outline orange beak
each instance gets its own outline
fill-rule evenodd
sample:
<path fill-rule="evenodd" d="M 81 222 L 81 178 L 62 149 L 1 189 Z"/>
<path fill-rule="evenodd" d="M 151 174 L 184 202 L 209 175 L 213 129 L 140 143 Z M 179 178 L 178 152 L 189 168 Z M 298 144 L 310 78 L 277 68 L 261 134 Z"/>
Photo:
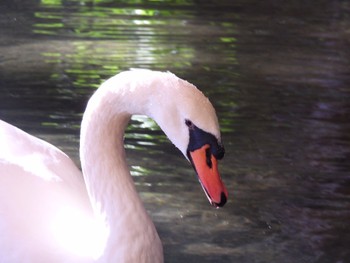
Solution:
<path fill-rule="evenodd" d="M 225 204 L 227 200 L 228 194 L 227 190 L 223 183 L 218 171 L 218 165 L 217 160 L 214 155 L 210 151 L 210 144 L 205 144 L 200 148 L 189 152 L 191 159 L 193 165 L 197 173 L 200 182 L 207 196 L 209 201 L 213 206 L 217 207 L 221 207 Z"/>

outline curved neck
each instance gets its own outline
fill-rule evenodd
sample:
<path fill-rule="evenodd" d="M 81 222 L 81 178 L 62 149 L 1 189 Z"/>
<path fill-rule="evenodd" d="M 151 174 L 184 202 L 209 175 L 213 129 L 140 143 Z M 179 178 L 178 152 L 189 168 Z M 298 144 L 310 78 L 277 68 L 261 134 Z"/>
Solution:
<path fill-rule="evenodd" d="M 104 222 L 109 232 L 106 248 L 101 261 L 116 262 L 162 262 L 162 250 L 160 241 L 154 226 L 147 213 L 137 193 L 126 162 L 123 140 L 125 129 L 133 113 L 130 109 L 130 102 L 128 98 L 133 95 L 127 90 L 117 92 L 111 83 L 105 83 L 96 92 L 90 100 L 84 114 L 81 129 L 81 137 L 80 154 L 83 173 L 91 203 L 96 217 Z M 149 251 L 149 257 L 142 252 L 143 259 L 133 258 L 139 255 L 138 251 Z"/>

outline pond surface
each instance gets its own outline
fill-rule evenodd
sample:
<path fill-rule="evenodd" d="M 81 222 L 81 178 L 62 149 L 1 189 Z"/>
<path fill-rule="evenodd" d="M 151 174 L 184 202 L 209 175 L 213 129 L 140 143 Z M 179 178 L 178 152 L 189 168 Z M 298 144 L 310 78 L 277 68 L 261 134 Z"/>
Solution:
<path fill-rule="evenodd" d="M 350 41 L 350 5 L 348 1 L 294 1 L 279 3 L 272 1 L 136 0 L 132 1 L 90 0 L 3 0 L 0 7 L 0 118 L 56 145 L 67 153 L 79 164 L 78 151 L 80 122 L 87 100 L 103 80 L 125 69 L 136 67 L 170 71 L 193 83 L 207 95 L 217 109 L 226 150 L 225 158 L 220 164 L 221 173 L 229 191 L 229 202 L 221 210 L 210 207 L 190 166 L 152 121 L 141 116 L 134 117 L 125 137 L 128 159 L 136 185 L 145 204 L 155 223 L 164 245 L 166 262 L 267 262 L 350 262 L 350 79 L 349 75 Z"/>

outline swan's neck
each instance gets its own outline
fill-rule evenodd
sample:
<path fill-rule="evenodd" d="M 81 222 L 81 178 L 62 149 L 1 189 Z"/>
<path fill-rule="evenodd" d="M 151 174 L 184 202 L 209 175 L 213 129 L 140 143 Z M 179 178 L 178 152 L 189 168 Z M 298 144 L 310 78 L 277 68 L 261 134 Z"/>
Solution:
<path fill-rule="evenodd" d="M 137 193 L 126 162 L 123 140 L 124 132 L 132 113 L 127 108 L 127 98 L 126 94 L 119 95 L 105 86 L 98 90 L 90 100 L 84 115 L 82 124 L 80 153 L 83 173 L 92 206 L 95 214 L 107 227 L 109 234 L 106 247 L 102 261 L 115 262 L 162 262 L 162 250 L 160 241 L 154 226 L 147 213 Z M 134 258 L 141 255 L 141 258 Z"/>

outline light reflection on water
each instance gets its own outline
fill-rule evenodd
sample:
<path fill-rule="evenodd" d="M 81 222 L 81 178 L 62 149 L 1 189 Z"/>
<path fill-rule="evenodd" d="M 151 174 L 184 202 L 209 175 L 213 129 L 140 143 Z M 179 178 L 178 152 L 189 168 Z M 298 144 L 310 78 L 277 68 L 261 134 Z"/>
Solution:
<path fill-rule="evenodd" d="M 102 81 L 120 71 L 132 67 L 142 67 L 171 71 L 197 85 L 212 101 L 218 112 L 227 155 L 220 164 L 220 169 L 229 190 L 229 203 L 222 209 L 217 210 L 210 208 L 191 167 L 179 152 L 170 144 L 154 122 L 142 116 L 135 116 L 127 131 L 125 141 L 129 163 L 138 189 L 155 222 L 164 244 L 166 262 L 346 262 L 349 257 L 349 184 L 350 122 L 348 62 L 349 44 L 346 37 L 349 19 L 344 13 L 349 8 L 342 2 L 322 3 L 309 9 L 299 2 L 285 4 L 249 5 L 242 1 L 141 1 L 82 1 L 54 0 L 28 1 L 24 7 L 8 0 L 0 17 L 0 23 L 4 25 L 0 42 L 0 117 L 59 146 L 78 162 L 78 138 L 81 116 L 90 95 Z"/>

